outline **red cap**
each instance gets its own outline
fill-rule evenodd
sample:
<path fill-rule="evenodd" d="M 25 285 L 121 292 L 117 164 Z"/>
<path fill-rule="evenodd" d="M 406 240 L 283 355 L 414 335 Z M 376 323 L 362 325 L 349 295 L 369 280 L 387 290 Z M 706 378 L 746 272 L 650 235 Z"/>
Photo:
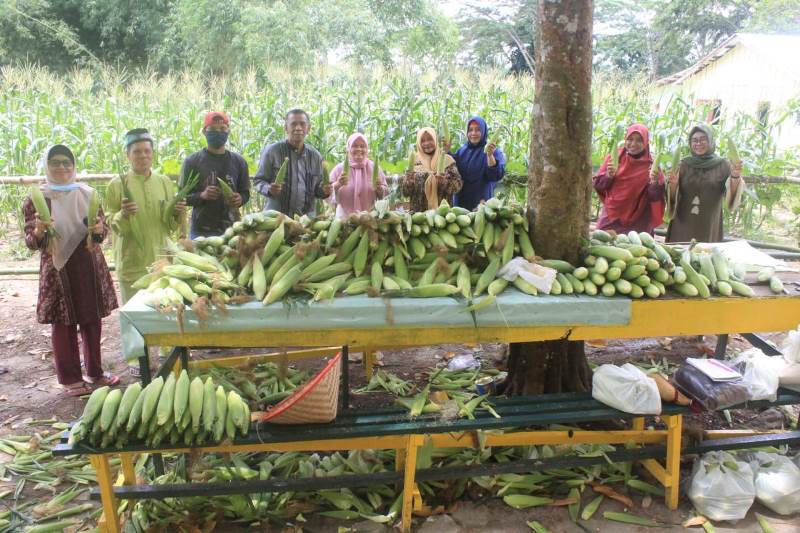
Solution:
<path fill-rule="evenodd" d="M 229 117 L 224 113 L 216 111 L 211 111 L 206 114 L 203 123 L 203 128 L 207 127 L 217 120 L 221 120 L 225 125 L 229 125 L 230 121 Z"/>

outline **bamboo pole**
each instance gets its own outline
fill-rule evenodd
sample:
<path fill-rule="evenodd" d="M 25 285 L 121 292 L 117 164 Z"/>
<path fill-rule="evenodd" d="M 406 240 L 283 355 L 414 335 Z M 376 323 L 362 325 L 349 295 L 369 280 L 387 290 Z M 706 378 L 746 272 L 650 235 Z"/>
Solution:
<path fill-rule="evenodd" d="M 37 183 L 41 183 L 45 181 L 45 176 L 29 175 L 24 176 L 0 176 L 0 185 L 29 185 Z M 96 181 L 110 181 L 119 175 L 117 174 L 112 174 L 99 173 L 95 174 L 81 174 L 77 175 L 77 181 L 85 182 Z M 167 174 L 165 175 L 173 180 L 177 180 L 178 176 L 174 174 Z"/>
<path fill-rule="evenodd" d="M 779 184 L 800 185 L 800 177 L 784 176 L 772 176 L 755 175 L 751 176 L 743 176 L 747 184 Z M 527 175 L 508 174 L 504 179 L 504 181 L 522 186 L 527 184 Z M 598 171 L 595 168 L 593 172 Z"/>
<path fill-rule="evenodd" d="M 749 244 L 755 248 L 773 250 L 785 252 L 793 254 L 800 254 L 800 248 L 790 246 L 771 243 L 760 241 L 750 240 L 732 236 L 724 236 L 723 241 L 727 242 L 740 240 L 744 240 Z M 656 235 L 662 236 L 666 236 L 666 229 L 660 228 L 656 228 L 654 231 Z"/>
<path fill-rule="evenodd" d="M 35 267 L 6 268 L 0 268 L 0 276 L 27 275 L 39 275 L 39 266 Z M 109 271 L 115 271 L 115 266 L 112 262 L 112 264 L 108 264 Z"/>
<path fill-rule="evenodd" d="M 45 176 L 0 176 L 0 185 L 29 185 L 42 182 L 45 180 Z M 116 174 L 80 174 L 76 177 L 78 181 L 109 181 L 118 175 Z"/>

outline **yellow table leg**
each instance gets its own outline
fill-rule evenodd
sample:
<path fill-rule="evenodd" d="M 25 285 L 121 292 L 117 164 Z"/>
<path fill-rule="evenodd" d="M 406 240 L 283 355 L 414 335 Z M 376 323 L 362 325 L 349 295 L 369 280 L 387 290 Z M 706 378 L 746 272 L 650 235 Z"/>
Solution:
<path fill-rule="evenodd" d="M 365 369 L 366 378 L 369 382 L 373 374 L 373 369 L 375 358 L 375 351 L 373 347 L 364 347 L 363 358 Z"/>
<path fill-rule="evenodd" d="M 642 431 L 644 430 L 644 421 L 645 423 L 644 417 L 637 417 L 632 420 L 632 428 L 633 430 Z"/>
<path fill-rule="evenodd" d="M 673 510 L 677 509 L 679 498 L 680 470 L 681 445 L 682 431 L 682 415 L 674 415 L 672 416 L 664 416 L 668 431 L 667 440 L 667 454 L 665 468 L 667 475 L 665 486 L 666 496 L 666 505 Z"/>
<path fill-rule="evenodd" d="M 125 485 L 132 485 L 136 484 L 136 481 L 134 465 L 134 460 L 135 454 L 129 453 L 120 453 L 122 471 Z"/>
<path fill-rule="evenodd" d="M 411 530 L 411 525 L 412 505 L 415 488 L 416 490 L 415 482 L 416 464 L 418 448 L 422 443 L 423 435 L 409 435 L 405 452 L 405 463 L 402 508 L 402 529 L 403 533 L 409 533 Z"/>
<path fill-rule="evenodd" d="M 118 513 L 119 502 L 113 492 L 113 483 L 107 455 L 91 455 L 90 460 L 96 472 L 100 491 L 103 509 L 103 516 L 98 524 L 103 533 L 121 533 L 121 528 Z"/>

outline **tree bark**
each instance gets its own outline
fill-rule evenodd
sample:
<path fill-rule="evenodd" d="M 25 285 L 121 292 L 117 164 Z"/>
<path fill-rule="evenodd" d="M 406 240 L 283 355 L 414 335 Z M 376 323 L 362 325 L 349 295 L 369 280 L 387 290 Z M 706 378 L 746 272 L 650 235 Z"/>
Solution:
<path fill-rule="evenodd" d="M 528 181 L 528 211 L 533 223 L 533 243 L 538 256 L 565 260 L 577 264 L 581 239 L 587 234 L 591 204 L 591 142 L 592 120 L 591 91 L 593 2 L 589 0 L 539 0 L 537 8 L 537 29 L 535 51 L 535 93 L 532 120 L 530 158 Z M 536 394 L 569 391 L 585 391 L 591 388 L 591 373 L 586 360 L 583 343 L 565 340 L 512 344 L 509 356 L 511 392 L 518 394 Z"/>

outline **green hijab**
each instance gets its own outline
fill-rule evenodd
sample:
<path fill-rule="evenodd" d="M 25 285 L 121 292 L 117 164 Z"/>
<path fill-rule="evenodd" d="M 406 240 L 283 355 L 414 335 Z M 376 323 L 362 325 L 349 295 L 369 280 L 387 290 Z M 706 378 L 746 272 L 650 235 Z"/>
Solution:
<path fill-rule="evenodd" d="M 703 170 L 713 168 L 725 161 L 725 159 L 714 154 L 716 148 L 716 144 L 712 129 L 708 126 L 704 124 L 698 124 L 691 129 L 688 137 L 689 147 L 691 155 L 684 159 L 690 168 Z M 692 151 L 691 139 L 693 135 L 698 132 L 702 132 L 707 136 L 709 145 L 708 151 L 703 155 L 697 155 Z"/>

